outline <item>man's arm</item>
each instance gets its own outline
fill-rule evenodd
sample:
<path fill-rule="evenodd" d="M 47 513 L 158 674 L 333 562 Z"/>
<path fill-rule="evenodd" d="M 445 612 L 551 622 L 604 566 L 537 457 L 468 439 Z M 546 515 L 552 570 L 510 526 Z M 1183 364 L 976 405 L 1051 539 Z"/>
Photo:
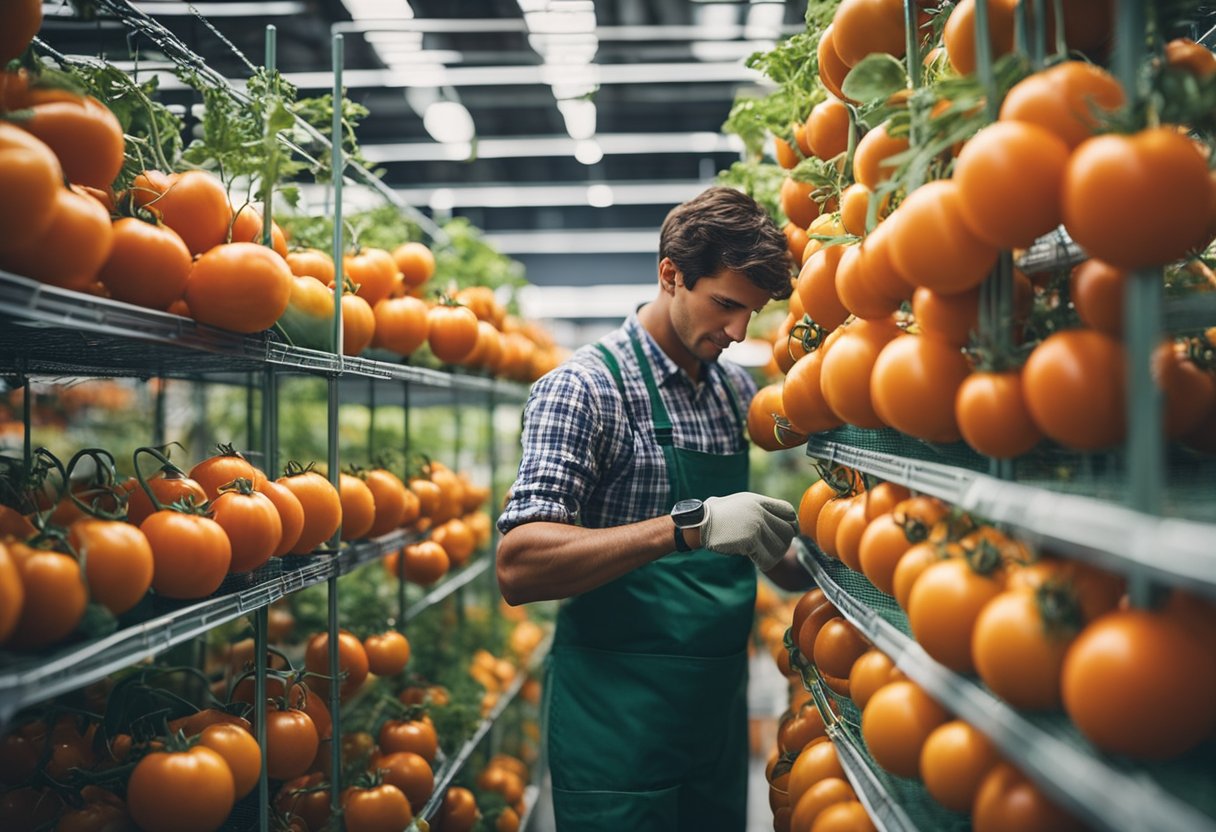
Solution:
<path fill-rule="evenodd" d="M 497 571 L 500 589 L 505 600 L 512 605 L 536 601 L 562 599 L 587 592 L 667 554 L 674 549 L 674 522 L 669 515 L 627 525 L 600 529 L 590 529 L 563 523 L 537 521 L 522 524 L 511 529 L 501 540 L 497 556 Z"/>

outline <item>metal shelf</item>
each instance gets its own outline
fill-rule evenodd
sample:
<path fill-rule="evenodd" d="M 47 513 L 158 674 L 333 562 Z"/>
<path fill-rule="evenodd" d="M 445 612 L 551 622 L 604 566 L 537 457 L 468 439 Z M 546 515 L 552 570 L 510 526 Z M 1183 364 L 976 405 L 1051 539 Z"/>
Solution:
<path fill-rule="evenodd" d="M 1105 500 L 1017 482 L 1004 481 L 965 468 L 861 448 L 812 435 L 807 444 L 807 456 L 844 465 L 939 498 L 992 521 L 1007 524 L 1031 539 L 1117 572 L 1143 574 L 1156 581 L 1190 588 L 1216 596 L 1216 524 L 1145 514 Z"/>
<path fill-rule="evenodd" d="M 152 657 L 173 646 L 203 634 L 218 625 L 253 612 L 299 590 L 351 572 L 423 537 L 415 532 L 399 530 L 374 539 L 356 543 L 335 554 L 277 558 L 249 575 L 229 577 L 213 597 L 183 605 L 151 595 L 120 620 L 120 629 L 109 636 L 63 648 L 50 657 L 13 655 L 15 662 L 0 666 L 0 726 L 21 708 L 87 685 L 120 669 Z M 411 619 L 484 573 L 493 560 L 486 556 L 449 575 L 406 610 L 406 619 Z"/>
<path fill-rule="evenodd" d="M 845 618 L 913 680 L 950 711 L 985 733 L 1009 760 L 1040 786 L 1047 795 L 1085 820 L 1106 829 L 1136 832 L 1195 832 L 1216 829 L 1216 821 L 1164 789 L 1145 767 L 1107 760 L 1078 736 L 1066 738 L 1067 724 L 1044 726 L 1052 720 L 1025 717 L 976 682 L 958 675 L 936 662 L 905 632 L 845 590 L 829 572 L 828 567 L 801 542 L 796 542 L 799 561 Z M 848 572 L 842 563 L 838 569 Z"/>
<path fill-rule="evenodd" d="M 912 821 L 894 796 L 889 792 L 863 751 L 855 741 L 848 723 L 832 709 L 830 697 L 824 689 L 816 671 L 812 668 L 808 676 L 804 674 L 804 685 L 810 692 L 825 722 L 827 736 L 836 748 L 837 756 L 849 782 L 878 829 L 884 832 L 917 832 L 918 828 Z"/>
<path fill-rule="evenodd" d="M 415 817 L 408 830 L 419 830 L 418 820 L 430 822 L 437 814 L 448 789 L 454 779 L 467 763 L 472 754 L 507 708 L 517 696 L 533 670 L 538 666 L 548 652 L 551 642 L 551 635 L 536 650 L 526 668 L 521 668 L 509 686 L 504 690 L 491 710 L 480 722 L 472 734 L 436 774 L 432 795 L 420 811 L 415 812 Z"/>
<path fill-rule="evenodd" d="M 188 377 L 256 371 L 271 367 L 288 372 L 406 382 L 426 388 L 495 395 L 502 402 L 524 402 L 527 386 L 507 381 L 295 347 L 274 340 L 268 332 L 242 335 L 211 327 L 180 316 L 63 289 L 0 271 L 0 318 L 15 325 L 0 327 L 0 353 L 5 367 L 21 373 L 43 375 L 153 376 Z"/>

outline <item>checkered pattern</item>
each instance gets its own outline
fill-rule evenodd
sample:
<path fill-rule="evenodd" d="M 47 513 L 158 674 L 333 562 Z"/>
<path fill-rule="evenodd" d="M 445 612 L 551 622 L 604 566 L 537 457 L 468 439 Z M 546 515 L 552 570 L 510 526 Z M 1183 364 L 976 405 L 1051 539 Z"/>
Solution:
<path fill-rule="evenodd" d="M 497 524 L 502 534 L 525 522 L 544 521 L 579 524 L 592 528 L 617 526 L 652 518 L 668 511 L 672 503 L 662 453 L 654 438 L 648 392 L 628 336 L 633 333 L 641 342 L 674 427 L 675 446 L 713 454 L 737 453 L 747 445 L 741 426 L 735 419 L 722 373 L 728 374 L 744 415 L 756 386 L 744 369 L 727 361 L 718 362 L 696 387 L 631 315 L 624 325 L 603 340 L 619 362 L 625 388 L 624 402 L 602 355 L 592 346 L 581 347 L 567 362 L 535 383 L 523 413 L 522 462 L 510 499 Z"/>

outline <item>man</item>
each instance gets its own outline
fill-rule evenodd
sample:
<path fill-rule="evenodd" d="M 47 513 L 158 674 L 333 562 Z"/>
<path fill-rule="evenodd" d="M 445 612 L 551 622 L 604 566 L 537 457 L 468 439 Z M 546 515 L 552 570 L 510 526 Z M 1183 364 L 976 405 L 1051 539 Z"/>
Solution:
<path fill-rule="evenodd" d="M 546 691 L 546 724 L 557 826 L 562 832 L 712 830 L 744 830 L 746 822 L 746 647 L 752 619 L 757 566 L 791 589 L 807 585 L 806 575 L 786 552 L 797 529 L 796 511 L 788 503 L 749 492 L 745 415 L 756 386 L 741 367 L 717 360 L 724 348 L 744 338 L 750 317 L 769 301 L 790 295 L 790 267 L 784 235 L 750 196 L 717 186 L 671 211 L 660 230 L 657 297 L 597 344 L 585 347 L 535 384 L 524 413 L 523 460 L 508 504 L 499 521 L 498 577 L 508 603 L 568 598 L 559 614 Z"/>

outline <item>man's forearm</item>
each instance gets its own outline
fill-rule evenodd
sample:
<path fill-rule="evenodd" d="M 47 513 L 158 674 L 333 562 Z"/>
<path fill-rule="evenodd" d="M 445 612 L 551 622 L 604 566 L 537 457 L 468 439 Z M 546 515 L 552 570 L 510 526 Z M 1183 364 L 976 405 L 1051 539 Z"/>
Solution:
<path fill-rule="evenodd" d="M 559 523 L 545 522 L 528 523 L 515 527 L 503 537 L 497 552 L 497 570 L 500 589 L 507 602 L 513 605 L 535 601 L 561 599 L 587 592 L 661 557 L 674 549 L 672 518 L 665 515 L 653 519 L 618 527 L 591 529 Z"/>

